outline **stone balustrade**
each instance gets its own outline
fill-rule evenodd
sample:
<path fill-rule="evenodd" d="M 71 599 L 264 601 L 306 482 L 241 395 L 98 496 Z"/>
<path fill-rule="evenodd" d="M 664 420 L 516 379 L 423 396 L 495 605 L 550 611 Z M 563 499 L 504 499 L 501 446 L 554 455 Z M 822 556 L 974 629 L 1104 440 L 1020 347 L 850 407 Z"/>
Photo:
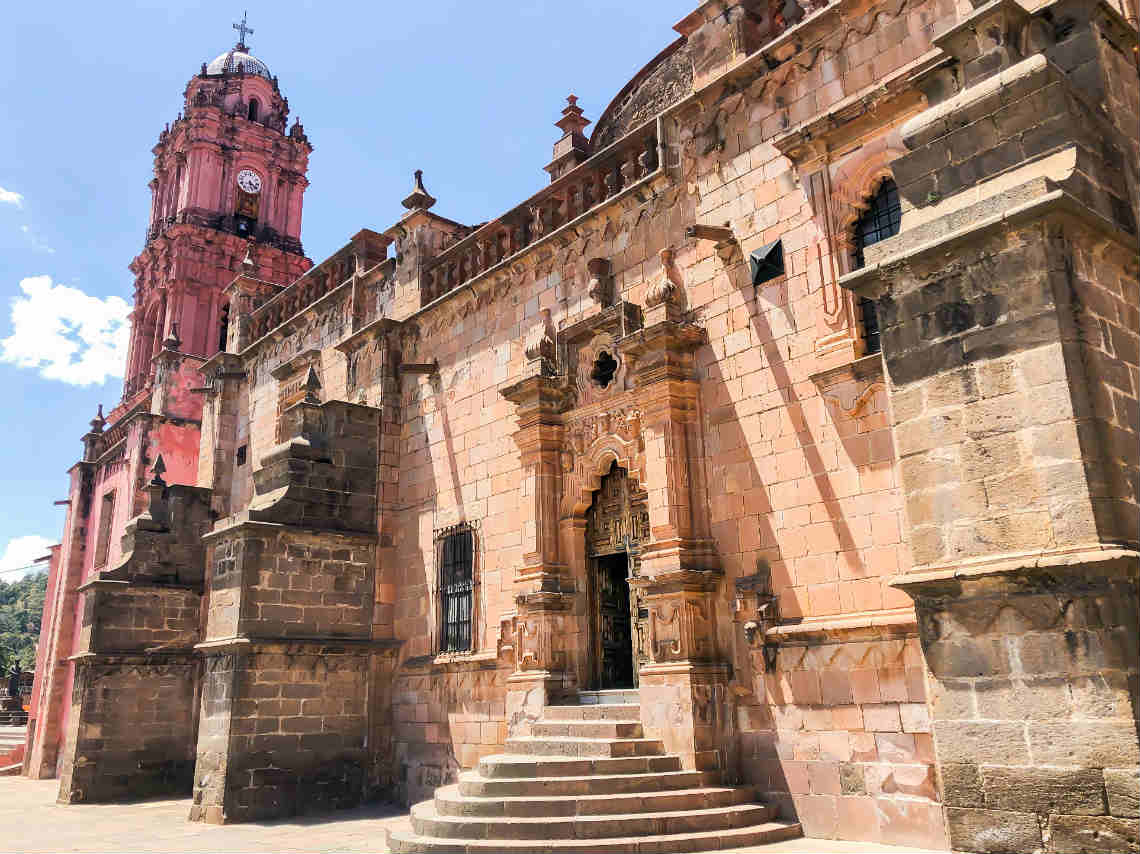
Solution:
<path fill-rule="evenodd" d="M 446 249 L 425 265 L 420 282 L 422 304 L 427 304 L 488 271 L 655 174 L 660 169 L 660 131 L 655 121 L 645 124 L 579 165 L 532 197 L 503 215 L 479 227 Z"/>

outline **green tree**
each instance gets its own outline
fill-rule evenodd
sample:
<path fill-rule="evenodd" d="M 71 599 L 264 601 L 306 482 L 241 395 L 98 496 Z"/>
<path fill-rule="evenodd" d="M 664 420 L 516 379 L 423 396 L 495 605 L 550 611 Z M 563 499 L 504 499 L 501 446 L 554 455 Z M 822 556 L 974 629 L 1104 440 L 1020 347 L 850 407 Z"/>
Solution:
<path fill-rule="evenodd" d="M 6 673 L 13 662 L 18 661 L 24 670 L 34 668 L 36 651 L 47 584 L 47 572 L 42 572 L 26 576 L 12 583 L 0 582 L 0 665 Z"/>

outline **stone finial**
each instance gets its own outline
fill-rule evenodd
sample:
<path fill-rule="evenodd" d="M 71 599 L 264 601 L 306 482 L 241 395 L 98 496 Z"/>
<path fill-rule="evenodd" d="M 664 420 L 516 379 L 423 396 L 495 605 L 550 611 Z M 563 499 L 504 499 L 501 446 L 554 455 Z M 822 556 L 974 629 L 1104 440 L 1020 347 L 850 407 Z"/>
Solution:
<path fill-rule="evenodd" d="M 571 93 L 567 98 L 568 105 L 562 111 L 562 118 L 554 124 L 563 131 L 564 136 L 569 136 L 581 133 L 592 121 L 585 117 L 581 108 L 577 106 L 577 96 Z"/>
<path fill-rule="evenodd" d="M 680 307 L 683 296 L 683 281 L 674 264 L 675 252 L 670 246 L 661 250 L 659 254 L 662 266 L 661 274 L 650 287 L 646 296 L 646 306 L 652 308 L 665 304 L 675 307 Z"/>
<path fill-rule="evenodd" d="M 162 344 L 165 349 L 174 351 L 178 351 L 182 343 L 179 336 L 178 329 L 178 322 L 176 321 L 171 324 L 171 329 L 167 337 L 163 340 Z"/>
<path fill-rule="evenodd" d="M 304 402 L 309 403 L 317 404 L 321 403 L 320 392 L 322 386 L 313 365 L 310 365 L 303 386 L 305 390 Z"/>
<path fill-rule="evenodd" d="M 524 344 L 524 354 L 529 361 L 540 359 L 546 359 L 552 363 L 555 357 L 555 332 L 551 315 L 550 309 L 543 309 L 540 313 L 538 321 L 528 332 Z"/>
<path fill-rule="evenodd" d="M 430 208 L 438 201 L 428 193 L 424 187 L 422 178 L 423 174 L 422 170 L 417 169 L 414 173 L 414 187 L 412 193 L 402 201 L 402 205 L 409 210 L 426 210 Z"/>
<path fill-rule="evenodd" d="M 247 245 L 246 251 L 241 263 L 243 270 L 243 274 L 251 275 L 257 265 L 252 257 L 252 240 Z"/>
<path fill-rule="evenodd" d="M 592 258 L 587 261 L 587 270 L 589 274 L 588 294 L 598 305 L 607 306 L 612 303 L 612 293 L 610 269 L 610 263 L 608 259 L 600 258 Z"/>
<path fill-rule="evenodd" d="M 106 421 L 103 412 L 102 404 L 99 404 L 97 408 L 97 414 L 90 422 L 91 432 L 96 433 L 100 433 L 103 431 Z"/>
<path fill-rule="evenodd" d="M 166 467 L 162 455 L 159 453 L 151 470 L 153 475 L 151 482 L 152 485 L 160 486 L 164 486 L 165 482 L 162 476 L 166 472 Z"/>

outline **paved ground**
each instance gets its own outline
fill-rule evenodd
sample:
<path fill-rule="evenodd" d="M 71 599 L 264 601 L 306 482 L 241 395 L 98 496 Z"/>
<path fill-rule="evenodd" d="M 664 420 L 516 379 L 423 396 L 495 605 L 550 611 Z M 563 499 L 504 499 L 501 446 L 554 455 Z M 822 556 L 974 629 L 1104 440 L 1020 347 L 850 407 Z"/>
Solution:
<path fill-rule="evenodd" d="M 216 826 L 187 822 L 189 799 L 157 800 L 125 805 L 57 805 L 58 781 L 34 781 L 16 777 L 0 778 L 0 850 L 24 852 L 115 852 L 232 852 L 236 854 L 247 852 L 356 852 L 378 854 L 385 851 L 386 829 L 407 826 L 405 813 L 387 805 L 372 805 L 327 816 L 251 824 Z M 918 849 L 803 839 L 743 850 L 763 854 L 911 854 Z"/>

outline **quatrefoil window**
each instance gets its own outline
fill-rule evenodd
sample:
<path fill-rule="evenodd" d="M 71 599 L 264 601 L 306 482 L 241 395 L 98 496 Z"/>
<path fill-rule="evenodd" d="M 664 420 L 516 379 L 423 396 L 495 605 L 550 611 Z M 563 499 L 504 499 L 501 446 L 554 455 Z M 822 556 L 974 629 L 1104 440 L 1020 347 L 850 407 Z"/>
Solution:
<path fill-rule="evenodd" d="M 612 382 L 618 368 L 618 363 L 610 353 L 604 350 L 599 352 L 594 362 L 590 377 L 597 386 L 603 389 L 607 388 Z"/>

